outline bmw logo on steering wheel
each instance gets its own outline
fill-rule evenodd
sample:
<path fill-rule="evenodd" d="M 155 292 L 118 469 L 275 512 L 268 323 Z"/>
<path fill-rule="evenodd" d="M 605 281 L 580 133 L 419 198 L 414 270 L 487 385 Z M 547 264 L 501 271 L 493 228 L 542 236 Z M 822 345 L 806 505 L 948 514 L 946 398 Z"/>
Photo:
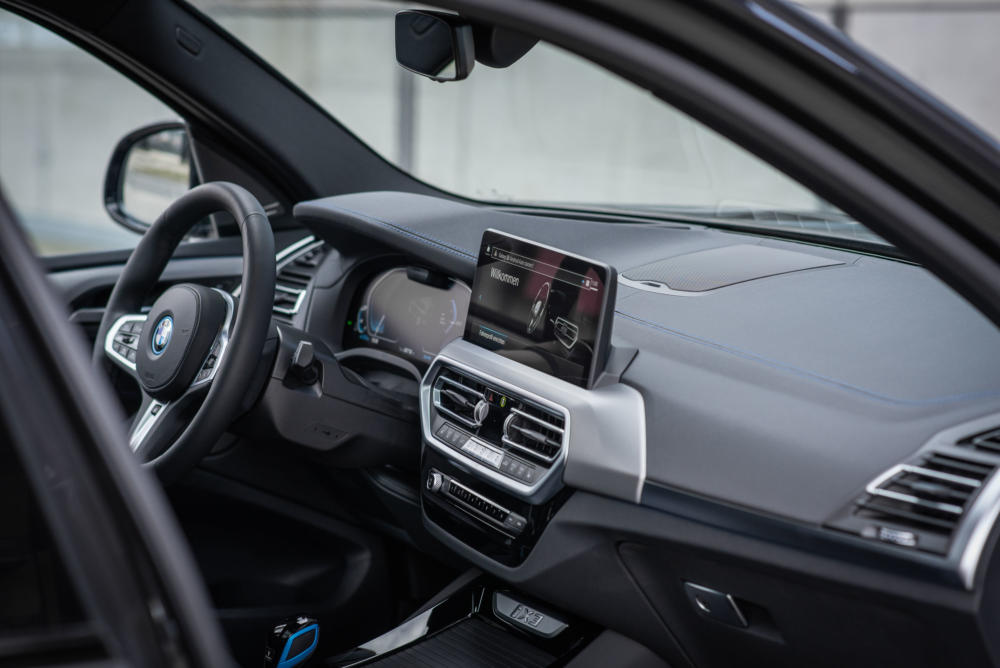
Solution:
<path fill-rule="evenodd" d="M 167 347 L 171 339 L 173 330 L 173 320 L 171 316 L 165 314 L 157 323 L 151 339 L 151 347 L 154 355 L 161 355 Z"/>

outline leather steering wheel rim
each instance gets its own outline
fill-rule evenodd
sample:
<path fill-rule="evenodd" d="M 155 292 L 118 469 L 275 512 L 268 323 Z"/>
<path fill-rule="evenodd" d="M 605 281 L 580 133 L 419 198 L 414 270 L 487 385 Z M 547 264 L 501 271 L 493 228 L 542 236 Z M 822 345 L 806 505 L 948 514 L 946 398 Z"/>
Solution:
<path fill-rule="evenodd" d="M 226 345 L 222 348 L 211 381 L 198 383 L 208 388 L 203 401 L 175 438 L 166 438 L 159 448 L 136 452 L 165 481 L 173 480 L 197 465 L 236 418 L 262 354 L 271 320 L 275 285 L 276 264 L 273 233 L 263 208 L 252 194 L 238 185 L 224 182 L 211 182 L 193 188 L 170 205 L 145 233 L 128 260 L 112 292 L 100 324 L 93 357 L 96 365 L 102 366 L 109 357 L 105 345 L 112 327 L 131 314 L 140 314 L 144 299 L 153 289 L 178 245 L 194 224 L 213 213 L 228 212 L 237 222 L 242 238 L 243 266 L 240 299 Z M 141 379 L 134 373 L 143 390 L 143 408 L 157 402 L 148 395 Z M 144 410 L 140 408 L 137 423 Z"/>

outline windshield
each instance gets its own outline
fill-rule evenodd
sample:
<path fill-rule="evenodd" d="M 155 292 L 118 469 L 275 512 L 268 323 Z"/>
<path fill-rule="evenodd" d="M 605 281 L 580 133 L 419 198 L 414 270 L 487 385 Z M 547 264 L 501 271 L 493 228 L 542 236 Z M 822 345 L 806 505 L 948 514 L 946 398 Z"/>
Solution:
<path fill-rule="evenodd" d="M 416 177 L 442 189 L 479 200 L 576 208 L 626 210 L 667 217 L 671 215 L 787 229 L 877 242 L 882 241 L 857 222 L 756 157 L 631 83 L 577 56 L 541 42 L 511 67 L 497 70 L 478 63 L 467 80 L 442 84 L 405 71 L 395 61 L 394 14 L 412 4 L 347 0 L 304 0 L 294 3 L 197 0 L 194 4 L 289 78 L 376 151 Z"/>

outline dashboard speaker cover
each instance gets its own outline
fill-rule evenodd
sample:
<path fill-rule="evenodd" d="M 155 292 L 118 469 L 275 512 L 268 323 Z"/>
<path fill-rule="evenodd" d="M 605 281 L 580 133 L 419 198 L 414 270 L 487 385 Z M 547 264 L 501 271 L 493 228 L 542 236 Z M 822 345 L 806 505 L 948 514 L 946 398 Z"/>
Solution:
<path fill-rule="evenodd" d="M 623 277 L 633 281 L 662 283 L 672 290 L 687 292 L 703 292 L 766 277 L 810 269 L 843 265 L 843 261 L 785 249 L 753 244 L 737 244 L 698 251 L 669 258 L 644 265 L 623 272 Z"/>

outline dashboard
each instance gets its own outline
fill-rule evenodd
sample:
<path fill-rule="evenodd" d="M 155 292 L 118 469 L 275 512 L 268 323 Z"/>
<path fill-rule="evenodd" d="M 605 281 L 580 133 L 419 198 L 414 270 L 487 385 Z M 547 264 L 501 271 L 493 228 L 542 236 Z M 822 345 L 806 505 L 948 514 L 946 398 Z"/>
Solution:
<path fill-rule="evenodd" d="M 1000 609 L 1000 568 L 995 550 L 1000 494 L 1000 332 L 920 266 L 848 251 L 679 224 L 634 224 L 548 218 L 406 193 L 372 192 L 299 203 L 294 215 L 331 246 L 298 313 L 282 333 L 282 355 L 261 409 L 256 431 L 308 449 L 330 467 L 364 469 L 355 477 L 372 482 L 353 511 L 399 527 L 419 545 L 427 542 L 554 605 L 641 640 L 677 665 L 847 665 L 862 654 L 878 665 L 988 665 L 1000 652 L 1000 638 L 967 630 L 990 628 L 987 614 Z M 484 263 L 484 234 L 491 229 L 618 270 L 617 288 L 604 313 L 609 321 L 605 370 L 592 379 L 529 359 L 539 347 L 570 352 L 601 329 L 593 303 L 564 309 L 534 272 L 520 273 L 511 266 L 512 251 L 588 279 L 588 270 L 504 247 L 501 266 Z M 309 392 L 282 377 L 297 347 L 296 336 L 311 341 L 323 368 L 321 388 Z M 718 604 L 700 608 L 695 599 L 711 595 Z M 494 291 L 477 286 L 483 277 L 498 283 Z M 479 294 L 493 306 L 470 309 Z M 966 630 L 963 636 L 939 632 L 949 626 Z"/>
<path fill-rule="evenodd" d="M 376 274 L 358 294 L 349 312 L 350 316 L 345 325 L 344 340 L 347 347 L 370 347 L 394 353 L 420 365 L 428 365 L 447 343 L 463 335 L 472 290 L 465 283 L 416 267 L 396 267 Z"/>

